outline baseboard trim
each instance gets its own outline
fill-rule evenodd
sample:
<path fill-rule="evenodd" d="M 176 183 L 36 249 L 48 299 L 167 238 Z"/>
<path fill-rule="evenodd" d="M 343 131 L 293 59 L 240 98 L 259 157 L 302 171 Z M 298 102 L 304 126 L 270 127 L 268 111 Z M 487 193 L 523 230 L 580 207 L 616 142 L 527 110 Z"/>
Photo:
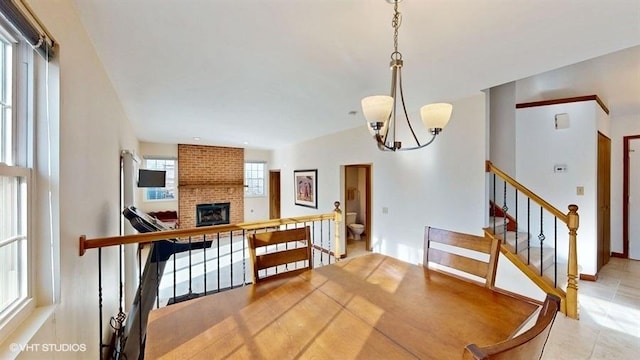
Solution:
<path fill-rule="evenodd" d="M 597 281 L 598 274 L 593 275 L 585 274 L 580 274 L 579 279 L 582 280 L 589 281 L 593 281 L 593 282 Z"/>
<path fill-rule="evenodd" d="M 617 258 L 621 258 L 625 259 L 628 258 L 625 254 L 621 253 L 613 252 L 611 253 L 611 257 Z"/>

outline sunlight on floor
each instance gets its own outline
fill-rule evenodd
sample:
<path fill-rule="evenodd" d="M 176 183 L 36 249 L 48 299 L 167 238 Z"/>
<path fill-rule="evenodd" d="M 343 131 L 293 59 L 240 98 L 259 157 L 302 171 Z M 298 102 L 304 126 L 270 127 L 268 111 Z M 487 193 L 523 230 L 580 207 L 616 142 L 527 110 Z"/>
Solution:
<path fill-rule="evenodd" d="M 640 261 L 627 260 L 612 258 L 610 262 L 600 270 L 597 282 L 579 281 L 579 288 L 580 320 L 576 321 L 559 314 L 557 318 L 546 346 L 543 359 L 635 359 L 640 351 L 640 280 Z"/>

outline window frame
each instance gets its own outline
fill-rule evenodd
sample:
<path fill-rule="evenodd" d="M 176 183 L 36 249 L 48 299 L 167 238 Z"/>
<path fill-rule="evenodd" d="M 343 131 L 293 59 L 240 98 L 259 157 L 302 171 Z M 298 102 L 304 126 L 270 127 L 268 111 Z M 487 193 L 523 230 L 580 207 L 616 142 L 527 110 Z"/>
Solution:
<path fill-rule="evenodd" d="M 153 203 L 158 202 L 177 201 L 178 199 L 177 178 L 178 180 L 178 159 L 174 157 L 168 156 L 143 156 L 143 168 L 151 170 L 166 170 L 166 163 L 164 168 L 160 169 L 156 167 L 148 167 L 148 161 L 173 161 L 173 178 L 171 179 L 172 185 L 163 187 L 152 187 L 144 188 L 143 195 L 143 201 Z M 172 189 L 173 198 L 160 198 L 162 199 L 149 198 L 149 193 L 152 191 L 157 191 L 160 189 L 165 189 L 160 191 L 167 191 L 166 189 Z M 165 176 L 165 185 L 168 185 L 169 181 L 168 170 Z"/>
<path fill-rule="evenodd" d="M 244 198 L 258 198 L 267 196 L 267 188 L 266 190 L 267 182 L 267 166 L 265 161 L 244 161 Z M 248 172 L 253 171 L 258 171 L 251 169 L 247 169 L 247 165 L 258 165 L 262 166 L 262 177 L 247 177 Z M 258 187 L 262 188 L 262 193 L 254 193 L 250 192 L 252 188 L 256 188 L 250 184 L 250 180 L 257 181 L 261 183 Z"/>
<path fill-rule="evenodd" d="M 0 237 L 0 242 L 5 246 L 11 243 L 18 243 L 18 269 L 19 292 L 18 297 L 0 309 L 0 342 L 34 311 L 36 302 L 34 298 L 35 274 L 34 242 L 32 226 L 36 205 L 33 168 L 35 163 L 34 154 L 35 147 L 34 140 L 35 120 L 34 111 L 35 107 L 34 92 L 37 85 L 34 76 L 35 62 L 32 49 L 7 23 L 0 19 L 0 40 L 11 47 L 11 72 L 0 68 L 2 80 L 10 76 L 11 86 L 8 87 L 10 99 L 0 111 L 10 108 L 10 120 L 0 125 L 6 132 L 0 131 L 0 136 L 6 137 L 7 143 L 4 156 L 0 157 L 0 176 L 18 179 L 15 194 L 19 219 L 15 221 L 20 228 L 15 235 L 5 239 Z"/>

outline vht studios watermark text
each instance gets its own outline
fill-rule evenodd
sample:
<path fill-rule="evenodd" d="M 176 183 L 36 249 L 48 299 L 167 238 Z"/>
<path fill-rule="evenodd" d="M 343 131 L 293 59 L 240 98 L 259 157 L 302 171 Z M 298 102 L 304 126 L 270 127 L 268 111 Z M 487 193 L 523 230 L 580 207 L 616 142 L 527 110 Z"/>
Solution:
<path fill-rule="evenodd" d="M 69 344 L 37 343 L 29 344 L 11 343 L 9 346 L 11 352 L 85 352 L 87 348 L 86 344 Z"/>

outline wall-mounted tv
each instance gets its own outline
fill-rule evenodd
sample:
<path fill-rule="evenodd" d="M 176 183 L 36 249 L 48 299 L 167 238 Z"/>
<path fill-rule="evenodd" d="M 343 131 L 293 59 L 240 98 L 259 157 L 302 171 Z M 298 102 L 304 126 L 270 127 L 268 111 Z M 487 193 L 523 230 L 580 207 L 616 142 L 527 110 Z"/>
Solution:
<path fill-rule="evenodd" d="M 161 170 L 157 170 L 139 169 L 138 183 L 138 187 L 166 187 L 165 179 L 166 181 L 166 171 Z"/>

